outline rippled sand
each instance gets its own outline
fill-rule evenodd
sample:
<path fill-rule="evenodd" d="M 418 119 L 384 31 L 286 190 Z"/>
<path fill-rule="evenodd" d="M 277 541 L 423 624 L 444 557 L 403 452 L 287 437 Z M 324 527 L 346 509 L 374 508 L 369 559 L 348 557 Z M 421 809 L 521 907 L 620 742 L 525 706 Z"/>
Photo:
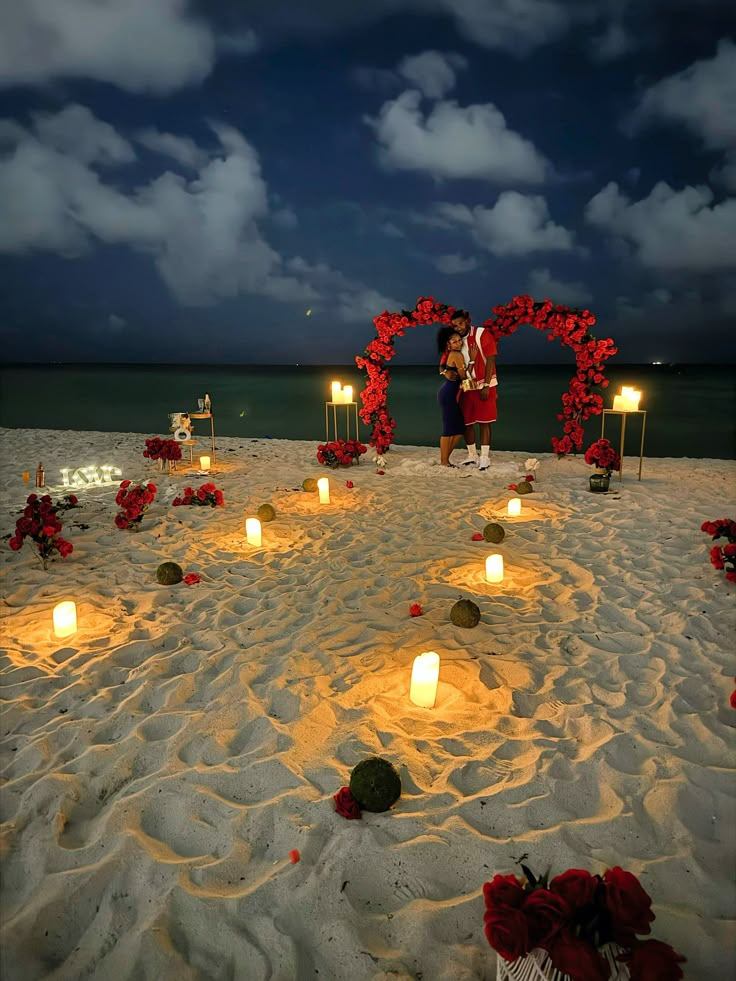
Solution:
<path fill-rule="evenodd" d="M 43 459 L 50 480 L 62 465 L 115 463 L 127 477 L 153 479 L 161 490 L 139 534 L 113 527 L 115 486 L 78 491 L 84 507 L 64 519 L 75 554 L 44 573 L 27 544 L 19 555 L 2 548 L 2 666 L 2 976 L 5 981 L 56 979 L 347 981 L 464 981 L 495 978 L 495 955 L 483 937 L 481 885 L 525 855 L 536 870 L 620 865 L 638 874 L 655 902 L 654 934 L 688 956 L 688 979 L 726 979 L 734 940 L 735 712 L 728 706 L 735 666 L 736 588 L 710 566 L 702 520 L 735 515 L 736 465 L 715 460 L 645 460 L 643 482 L 636 481 L 634 459 L 608 496 L 590 494 L 583 460 L 544 459 L 520 519 L 505 519 L 506 485 L 519 476 L 527 454 L 498 453 L 488 474 L 443 471 L 428 448 L 394 448 L 384 476 L 369 463 L 330 474 L 333 504 L 326 508 L 300 488 L 305 476 L 320 476 L 313 443 L 220 438 L 217 483 L 227 498 L 224 509 L 171 508 L 170 501 L 193 478 L 184 471 L 165 477 L 141 457 L 142 436 L 5 430 L 0 492 L 4 535 L 28 493 L 19 476 Z M 358 760 L 373 753 L 390 758 L 402 771 L 403 795 L 394 810 L 349 823 L 334 813 L 332 798 Z M 429 648 L 442 656 L 436 709 L 418 709 L 407 699 L 412 659 Z M 244 544 L 244 515 L 268 500 L 278 509 L 259 549 Z M 79 632 L 67 642 L 52 638 L 52 605 L 69 597 L 79 604 Z M 479 603 L 483 621 L 472 631 L 452 626 L 448 609 L 460 595 Z M 199 585 L 159 586 L 154 571 L 166 559 L 202 576 Z M 495 587 L 484 582 L 483 560 L 491 550 L 503 552 L 507 578 Z M 501 547 L 470 540 L 493 517 L 508 531 Z M 413 602 L 422 603 L 424 617 L 408 617 Z"/>

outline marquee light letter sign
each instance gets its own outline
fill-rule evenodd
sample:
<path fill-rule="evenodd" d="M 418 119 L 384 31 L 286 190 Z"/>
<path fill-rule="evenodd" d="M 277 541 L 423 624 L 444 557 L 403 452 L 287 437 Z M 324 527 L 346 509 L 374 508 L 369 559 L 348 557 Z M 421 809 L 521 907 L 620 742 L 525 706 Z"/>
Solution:
<path fill-rule="evenodd" d="M 110 465 L 104 465 L 99 468 L 95 465 L 75 468 L 61 468 L 60 472 L 62 476 L 62 486 L 79 488 L 94 485 L 103 485 L 113 483 L 122 477 L 122 471 L 117 467 Z"/>

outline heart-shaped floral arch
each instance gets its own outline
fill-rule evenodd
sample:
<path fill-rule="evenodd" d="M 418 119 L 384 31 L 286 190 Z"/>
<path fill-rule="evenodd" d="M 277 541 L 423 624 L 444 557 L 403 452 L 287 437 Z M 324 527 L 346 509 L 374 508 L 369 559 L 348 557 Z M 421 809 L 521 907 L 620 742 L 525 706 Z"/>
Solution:
<path fill-rule="evenodd" d="M 618 352 L 612 339 L 597 340 L 589 331 L 596 321 L 592 313 L 552 304 L 549 300 L 538 302 L 525 295 L 515 297 L 508 305 L 493 307 L 493 316 L 483 323 L 496 339 L 513 334 L 522 323 L 547 331 L 549 341 L 558 340 L 575 351 L 576 370 L 567 392 L 562 395 L 563 412 L 556 417 L 564 423 L 562 437 L 552 437 L 552 447 L 559 457 L 581 449 L 583 441 L 583 421 L 602 412 L 603 398 L 594 389 L 607 387 L 609 383 L 604 376 L 604 362 Z M 408 328 L 422 324 L 449 323 L 456 308 L 435 301 L 433 297 L 420 297 L 414 310 L 391 313 L 385 311 L 374 319 L 377 335 L 366 347 L 363 355 L 355 356 L 356 364 L 368 374 L 367 383 L 360 395 L 363 406 L 360 410 L 361 420 L 372 428 L 370 443 L 380 456 L 387 451 L 394 439 L 395 421 L 388 413 L 387 394 L 390 378 L 387 364 L 395 354 L 394 337 L 403 335 Z"/>

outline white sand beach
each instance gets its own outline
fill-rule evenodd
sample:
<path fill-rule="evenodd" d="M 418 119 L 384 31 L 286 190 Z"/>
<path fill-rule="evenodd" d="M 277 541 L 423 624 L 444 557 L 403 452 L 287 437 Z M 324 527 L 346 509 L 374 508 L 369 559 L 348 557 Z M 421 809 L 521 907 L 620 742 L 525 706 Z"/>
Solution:
<path fill-rule="evenodd" d="M 138 534 L 114 527 L 116 483 L 76 491 L 82 505 L 62 519 L 75 552 L 44 572 L 28 541 L 17 554 L 2 546 L 2 791 L 2 978 L 6 981 L 195 981 L 410 981 L 495 979 L 496 955 L 484 938 L 482 885 L 496 873 L 518 872 L 519 858 L 536 871 L 621 866 L 639 876 L 657 915 L 651 934 L 686 955 L 685 978 L 718 981 L 731 977 L 735 933 L 736 713 L 729 705 L 735 671 L 736 587 L 710 565 L 703 520 L 735 516 L 736 463 L 709 459 L 646 459 L 641 483 L 632 457 L 608 495 L 591 494 L 585 462 L 544 455 L 520 519 L 506 519 L 507 484 L 520 478 L 528 452 L 494 454 L 487 474 L 442 470 L 435 449 L 395 446 L 382 476 L 367 457 L 351 470 L 325 471 L 315 462 L 316 442 L 220 438 L 213 482 L 226 494 L 224 508 L 172 508 L 173 497 L 194 480 L 185 467 L 168 476 L 142 457 L 143 435 L 4 429 L 0 505 L 6 537 L 32 488 L 20 476 L 43 460 L 50 494 L 62 493 L 59 469 L 90 464 L 119 466 L 125 478 L 154 480 L 160 490 Z M 361 759 L 376 754 L 391 760 L 402 774 L 403 794 L 393 810 L 350 822 L 335 813 L 332 797 Z M 420 709 L 408 700 L 412 659 L 428 649 L 442 658 L 436 707 Z M 269 501 L 277 510 L 259 549 L 245 544 L 243 516 Z M 52 607 L 66 598 L 77 602 L 80 629 L 66 641 L 52 635 Z M 196 585 L 159 586 L 155 569 L 167 559 L 202 577 Z M 474 630 L 453 626 L 448 611 L 460 596 L 478 603 L 483 617 Z M 485 583 L 484 558 L 492 551 L 503 553 L 506 575 L 499 585 Z M 322 507 L 301 481 L 328 474 L 333 502 Z M 499 547 L 470 539 L 494 518 L 507 530 Z"/>

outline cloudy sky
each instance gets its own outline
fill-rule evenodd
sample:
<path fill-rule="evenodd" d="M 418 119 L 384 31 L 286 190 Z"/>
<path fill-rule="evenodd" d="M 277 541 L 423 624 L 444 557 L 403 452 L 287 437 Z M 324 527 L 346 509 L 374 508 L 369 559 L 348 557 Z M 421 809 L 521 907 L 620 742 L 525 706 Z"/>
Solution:
<path fill-rule="evenodd" d="M 715 0 L 340 0 L 24 0 L 0 0 L 0 311 L 6 360 L 345 363 L 371 339 L 375 314 L 412 305 L 420 294 L 469 308 L 477 322 L 519 292 L 595 311 L 598 336 L 614 336 L 624 361 L 736 361 L 736 34 L 729 3 Z M 506 361 L 570 360 L 528 327 L 504 344 Z M 401 361 L 431 361 L 433 331 L 419 327 L 400 342 Z"/>

